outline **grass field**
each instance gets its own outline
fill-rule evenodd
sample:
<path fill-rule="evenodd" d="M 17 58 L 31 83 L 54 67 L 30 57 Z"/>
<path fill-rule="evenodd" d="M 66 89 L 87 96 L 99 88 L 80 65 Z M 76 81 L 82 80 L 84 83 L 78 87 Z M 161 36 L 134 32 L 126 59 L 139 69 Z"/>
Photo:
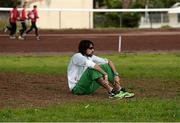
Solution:
<path fill-rule="evenodd" d="M 107 55 L 103 55 L 101 56 L 109 59 L 113 61 L 117 68 L 123 78 L 134 79 L 158 79 L 175 80 L 179 80 L 180 78 L 180 54 L 178 53 L 163 53 L 159 54 L 135 54 Z M 3 72 L 13 72 L 34 73 L 39 73 L 55 75 L 65 75 L 68 62 L 70 58 L 70 56 L 27 56 L 23 57 L 19 56 L 0 56 L 0 71 Z"/>
<path fill-rule="evenodd" d="M 135 122 L 135 121 L 142 122 L 156 121 L 157 122 L 180 122 L 180 57 L 180 53 L 139 53 L 137 54 L 133 53 L 125 54 L 104 55 L 100 55 L 112 60 L 116 66 L 119 73 L 121 73 L 121 76 L 124 81 L 133 81 L 136 83 L 131 83 L 125 84 L 127 87 L 138 93 L 134 98 L 128 99 L 119 100 L 101 99 L 83 100 L 76 102 L 72 103 L 72 101 L 59 104 L 60 105 L 54 105 L 43 107 L 15 108 L 7 107 L 0 110 L 0 121 L 25 121 L 38 122 L 45 121 L 49 122 L 58 121 L 70 121 L 87 122 L 96 121 L 100 122 L 106 121 L 111 122 L 115 121 L 124 122 L 130 121 Z M 15 73 L 38 74 L 47 74 L 51 76 L 62 76 L 66 75 L 66 69 L 70 56 L 0 56 L 0 73 Z M 139 81 L 144 83 L 138 83 Z M 93 96 L 89 97 L 93 99 Z"/>

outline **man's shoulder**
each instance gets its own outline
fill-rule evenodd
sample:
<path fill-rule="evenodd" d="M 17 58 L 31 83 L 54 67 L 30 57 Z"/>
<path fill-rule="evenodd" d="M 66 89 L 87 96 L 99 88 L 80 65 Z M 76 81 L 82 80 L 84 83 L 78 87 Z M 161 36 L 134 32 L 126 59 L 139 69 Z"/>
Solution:
<path fill-rule="evenodd" d="M 76 53 L 72 56 L 84 56 L 80 53 Z"/>
<path fill-rule="evenodd" d="M 93 60 L 95 58 L 101 58 L 99 56 L 93 55 L 92 56 Z"/>
<path fill-rule="evenodd" d="M 76 53 L 71 57 L 74 58 L 80 58 L 85 57 L 80 53 Z"/>

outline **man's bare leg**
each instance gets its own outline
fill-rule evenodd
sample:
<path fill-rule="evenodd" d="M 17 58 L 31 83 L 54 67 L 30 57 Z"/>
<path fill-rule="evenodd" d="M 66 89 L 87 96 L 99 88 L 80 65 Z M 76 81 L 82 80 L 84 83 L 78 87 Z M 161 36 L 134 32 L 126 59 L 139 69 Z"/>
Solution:
<path fill-rule="evenodd" d="M 100 79 L 97 79 L 97 82 L 102 86 L 109 92 L 110 92 L 114 89 L 109 85 L 109 82 L 102 78 L 98 78 Z"/>
<path fill-rule="evenodd" d="M 120 82 L 116 81 L 115 80 L 113 87 L 114 85 L 114 88 L 115 92 L 119 92 L 122 88 L 120 84 Z"/>

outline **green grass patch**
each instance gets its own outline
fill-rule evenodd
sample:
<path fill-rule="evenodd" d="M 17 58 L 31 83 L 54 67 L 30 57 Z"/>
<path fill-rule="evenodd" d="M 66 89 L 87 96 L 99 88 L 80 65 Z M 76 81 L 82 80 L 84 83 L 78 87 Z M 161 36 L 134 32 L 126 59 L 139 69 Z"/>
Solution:
<path fill-rule="evenodd" d="M 116 66 L 118 71 L 121 75 L 123 78 L 134 79 L 156 79 L 175 80 L 179 80 L 180 78 L 180 53 L 163 53 L 159 54 L 126 54 L 104 55 L 100 55 L 113 61 Z M 34 73 L 42 73 L 58 75 L 65 75 L 70 56 L 0 56 L 0 72 L 13 72 Z"/>
<path fill-rule="evenodd" d="M 6 121 L 21 122 L 19 121 L 28 122 L 45 122 L 43 121 L 50 122 L 55 122 L 60 121 L 67 122 L 65 121 L 73 122 L 71 121 L 86 122 L 90 122 L 94 121 L 103 122 L 117 122 L 115 121 L 122 122 L 126 121 L 137 122 L 151 122 L 149 121 L 163 122 L 176 121 L 176 122 L 180 121 L 180 105 L 179 100 L 153 100 L 155 99 L 147 100 L 140 100 L 132 99 L 130 100 L 117 100 L 111 101 L 109 100 L 103 101 L 85 102 L 87 101 L 72 104 L 68 103 L 61 105 L 53 106 L 45 108 L 40 108 L 18 109 L 8 109 L 0 110 L 0 121 Z"/>
<path fill-rule="evenodd" d="M 29 73 L 33 73 L 52 74 L 64 75 L 66 72 L 68 62 L 69 58 L 68 56 L 37 56 L 39 57 L 31 56 L 0 56 L 0 71 L 3 72 L 14 72 Z"/>
<path fill-rule="evenodd" d="M 157 79 L 176 80 L 180 79 L 180 63 L 179 65 L 180 59 L 180 54 L 178 53 L 163 53 L 159 54 L 123 54 L 119 55 L 105 56 L 115 62 L 115 66 L 116 65 L 118 70 L 124 78 L 139 79 Z"/>

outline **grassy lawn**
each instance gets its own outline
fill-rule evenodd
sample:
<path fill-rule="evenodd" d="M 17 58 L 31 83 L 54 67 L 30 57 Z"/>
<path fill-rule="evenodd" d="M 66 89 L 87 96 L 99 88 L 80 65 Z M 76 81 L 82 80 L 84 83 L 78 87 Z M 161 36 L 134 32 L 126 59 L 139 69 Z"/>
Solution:
<path fill-rule="evenodd" d="M 118 71 L 123 79 L 151 81 L 164 81 L 165 86 L 171 86 L 171 81 L 176 81 L 176 96 L 167 98 L 168 99 L 157 97 L 149 97 L 145 98 L 137 97 L 131 99 L 123 100 L 109 100 L 109 99 L 89 101 L 83 100 L 85 101 L 67 103 L 45 107 L 23 108 L 11 109 L 13 108 L 0 109 L 0 121 L 24 121 L 31 122 L 35 121 L 38 122 L 45 121 L 49 122 L 54 121 L 77 121 L 81 122 L 85 121 L 89 122 L 94 121 L 106 121 L 111 122 L 115 121 L 124 122 L 131 121 L 146 122 L 150 121 L 163 122 L 180 122 L 180 83 L 177 81 L 180 81 L 180 53 L 168 53 L 150 54 L 140 53 L 138 54 L 125 54 L 105 55 L 101 55 L 101 56 L 112 60 L 116 66 Z M 37 74 L 35 73 L 54 75 L 66 75 L 66 69 L 70 56 L 5 56 L 0 56 L 0 72 L 13 72 L 18 73 L 18 72 L 30 74 Z M 153 88 L 143 87 L 150 89 L 149 93 L 153 92 L 158 88 Z M 155 85 L 159 83 L 151 83 Z M 153 85 L 148 87 L 154 87 Z"/>
<path fill-rule="evenodd" d="M 118 54 L 112 55 L 105 55 L 101 56 L 104 57 L 113 61 L 116 66 L 118 71 L 121 75 L 123 78 L 134 79 L 158 79 L 175 80 L 179 80 L 180 78 L 180 54 L 178 53 L 166 53 L 162 54 L 124 54 L 116 55 Z M 0 72 L 13 72 L 34 73 L 39 73 L 59 75 L 65 75 L 68 62 L 71 56 L 23 56 L 25 57 L 18 56 L 0 56 Z"/>
<path fill-rule="evenodd" d="M 178 104 L 180 100 L 155 100 L 157 99 L 139 100 L 134 99 L 132 100 L 127 100 L 105 101 L 99 101 L 87 102 L 85 101 L 81 103 L 67 104 L 48 107 L 42 108 L 17 109 L 11 109 L 1 110 L 0 115 L 1 121 L 14 121 L 19 122 L 17 121 L 37 122 L 41 122 L 45 121 L 48 122 L 63 121 L 67 121 L 71 122 L 73 121 L 90 122 L 94 121 L 109 122 L 113 122 L 117 121 L 126 122 L 130 121 L 137 122 L 153 121 L 160 122 L 174 122 L 178 122 L 180 119 L 180 110 L 178 109 L 180 105 Z"/>

